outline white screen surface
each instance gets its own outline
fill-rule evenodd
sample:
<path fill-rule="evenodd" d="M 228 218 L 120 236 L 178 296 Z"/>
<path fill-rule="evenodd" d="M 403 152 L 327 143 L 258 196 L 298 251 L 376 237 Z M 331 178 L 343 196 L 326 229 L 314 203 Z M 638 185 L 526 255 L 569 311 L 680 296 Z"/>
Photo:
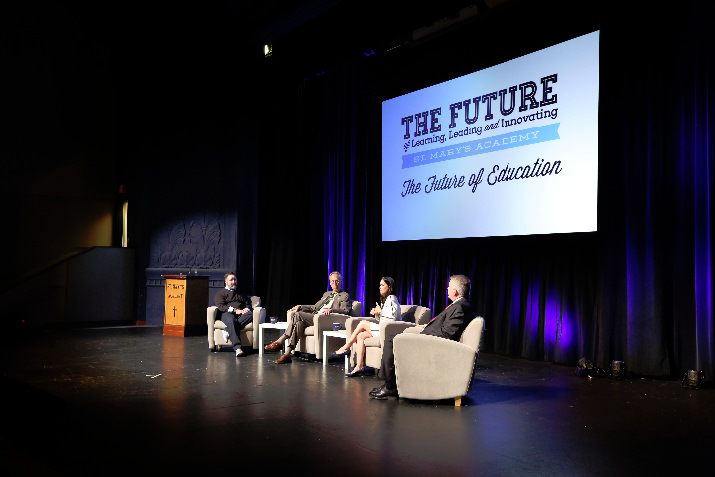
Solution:
<path fill-rule="evenodd" d="M 599 53 L 599 32 L 594 32 L 495 66 L 383 102 L 382 114 L 382 241 L 544 234 L 596 231 L 597 222 Z"/>

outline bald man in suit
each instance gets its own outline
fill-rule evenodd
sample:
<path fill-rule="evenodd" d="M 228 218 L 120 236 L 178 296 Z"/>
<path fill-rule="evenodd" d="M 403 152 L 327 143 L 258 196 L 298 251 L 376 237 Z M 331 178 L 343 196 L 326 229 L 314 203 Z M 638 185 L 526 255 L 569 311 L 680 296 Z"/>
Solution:
<path fill-rule="evenodd" d="M 458 340 L 465 329 L 475 315 L 472 305 L 466 298 L 469 294 L 470 282 L 468 277 L 461 275 L 454 275 L 449 278 L 448 297 L 452 302 L 446 309 L 436 316 L 426 325 L 417 325 L 421 329 L 420 334 L 440 337 L 445 339 Z M 382 362 L 381 366 L 385 377 L 385 383 L 381 387 L 373 389 L 370 393 L 370 397 L 374 399 L 383 400 L 389 397 L 398 397 L 395 369 L 393 342 L 395 335 L 386 336 L 383 346 Z M 450 365 L 445 362 L 445 366 Z"/>

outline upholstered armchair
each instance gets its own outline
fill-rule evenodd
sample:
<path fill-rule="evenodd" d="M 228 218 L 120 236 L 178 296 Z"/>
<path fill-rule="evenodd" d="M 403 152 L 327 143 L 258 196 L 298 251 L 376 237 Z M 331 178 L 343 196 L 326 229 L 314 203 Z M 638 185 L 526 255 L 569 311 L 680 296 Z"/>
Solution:
<path fill-rule="evenodd" d="M 476 317 L 470 323 L 457 341 L 422 334 L 404 333 L 394 338 L 394 351 L 398 393 L 400 397 L 425 400 L 454 399 L 456 406 L 461 406 L 461 398 L 469 393 L 473 382 L 481 340 L 484 328 L 484 318 Z"/>
<path fill-rule="evenodd" d="M 408 328 L 413 327 L 417 324 L 426 324 L 432 319 L 432 311 L 428 308 L 416 305 L 400 305 L 402 318 L 402 321 L 385 322 L 381 323 L 379 336 L 370 338 L 365 341 L 365 365 L 373 368 L 377 370 L 381 367 L 382 353 L 382 346 L 386 336 L 399 334 Z M 347 320 L 346 325 L 347 337 L 351 336 L 357 325 L 360 321 L 365 320 L 376 322 L 378 321 L 372 317 L 358 317 Z M 352 368 L 356 365 L 356 355 L 353 344 L 353 351 L 350 357 L 350 364 Z"/>
<path fill-rule="evenodd" d="M 260 306 L 262 300 L 257 296 L 250 296 L 253 310 L 253 321 L 245 326 L 240 333 L 242 347 L 250 346 L 254 349 L 258 348 L 258 341 L 259 324 L 265 322 L 266 314 L 266 309 Z M 208 348 L 212 351 L 217 349 L 220 350 L 222 346 L 233 346 L 229 339 L 228 342 L 224 340 L 222 332 L 226 326 L 218 317 L 218 310 L 216 306 L 207 307 Z"/>
<path fill-rule="evenodd" d="M 333 323 L 340 323 L 343 327 L 346 321 L 351 317 L 359 317 L 362 313 L 362 303 L 358 301 L 350 301 L 351 309 L 349 315 L 334 313 L 327 315 L 317 314 L 314 319 L 314 325 L 306 328 L 304 336 L 298 341 L 296 350 L 302 353 L 313 354 L 319 360 L 323 359 L 322 352 L 323 331 L 333 330 Z M 328 347 L 326 352 L 330 353 L 338 349 L 341 345 L 338 341 L 333 345 Z"/>

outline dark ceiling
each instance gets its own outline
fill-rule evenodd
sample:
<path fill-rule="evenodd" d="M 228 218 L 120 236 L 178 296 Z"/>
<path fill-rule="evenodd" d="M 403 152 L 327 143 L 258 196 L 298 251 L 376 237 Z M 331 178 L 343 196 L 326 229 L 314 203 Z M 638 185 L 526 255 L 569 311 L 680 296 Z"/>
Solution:
<path fill-rule="evenodd" d="M 301 81 L 310 74 L 319 74 L 339 60 L 370 52 L 383 53 L 404 45 L 438 37 L 472 21 L 479 22 L 481 33 L 499 28 L 489 18 L 502 18 L 513 23 L 512 13 L 526 6 L 543 4 L 527 0 L 441 0 L 430 3 L 378 0 L 229 0 L 206 2 L 162 2 L 127 0 L 120 2 L 102 2 L 82 0 L 30 0 L 3 5 L 8 14 L 0 15 L 7 46 L 6 63 L 17 73 L 16 84 L 29 91 L 59 91 L 58 97 L 72 107 L 62 108 L 78 117 L 79 129 L 103 123 L 89 118 L 114 115 L 124 137 L 138 138 L 155 136 L 157 127 L 172 131 L 192 128 L 191 123 L 222 115 L 234 114 L 236 106 L 242 104 L 264 65 L 263 44 L 273 43 L 272 71 Z M 52 76 L 37 76 L 26 65 L 49 64 Z M 511 34 L 532 48 L 539 38 Z M 389 60 L 379 63 L 407 74 L 406 63 L 392 65 Z M 468 53 L 468 47 L 446 44 L 448 50 Z M 448 73 L 457 73 L 459 69 L 453 68 Z"/>
<path fill-rule="evenodd" d="M 289 47 L 311 49 L 318 54 L 338 48 L 343 54 L 352 50 L 385 48 L 408 37 L 412 37 L 415 30 L 436 25 L 453 23 L 467 7 L 470 17 L 477 11 L 481 17 L 493 9 L 518 0 L 444 0 L 431 3 L 427 7 L 418 6 L 418 2 L 375 0 L 284 0 L 226 0 L 219 2 L 160 4 L 146 2 L 134 7 L 124 4 L 108 4 L 97 2 L 79 8 L 76 1 L 68 0 L 79 14 L 84 13 L 90 19 L 105 18 L 102 22 L 95 22 L 93 27 L 98 29 L 98 34 L 122 39 L 126 44 L 163 42 L 167 37 L 179 43 L 228 46 L 237 50 L 255 46 L 260 53 L 263 44 L 271 43 L 285 52 Z"/>
<path fill-rule="evenodd" d="M 449 31 L 457 26 L 486 16 L 495 10 L 510 4 L 519 4 L 520 0 L 445 0 L 430 3 L 426 8 L 417 2 L 366 0 L 362 1 L 348 0 L 279 1 L 237 0 L 228 0 L 229 16 L 231 25 L 226 26 L 230 42 L 235 41 L 250 48 L 257 55 L 262 54 L 262 45 L 270 43 L 277 61 L 287 58 L 305 69 L 317 69 L 333 60 L 372 52 L 384 52 L 405 44 L 417 42 Z"/>
<path fill-rule="evenodd" d="M 505 0 L 478 1 L 472 0 L 448 0 L 430 3 L 426 8 L 417 2 L 409 2 L 366 0 L 322 0 L 300 1 L 254 0 L 227 0 L 228 7 L 245 29 L 246 38 L 261 43 L 273 42 L 305 25 L 311 25 L 315 34 L 325 36 L 329 33 L 335 36 L 344 37 L 348 35 L 363 37 L 380 35 L 384 37 L 405 35 L 415 29 L 433 24 L 441 19 L 457 15 L 459 10 L 471 5 L 476 6 L 483 12 L 489 9 L 488 4 L 494 5 L 503 4 Z"/>
<path fill-rule="evenodd" d="M 83 31 L 89 40 L 101 45 L 109 59 L 120 66 L 143 58 L 164 60 L 171 57 L 196 58 L 201 66 L 202 56 L 210 57 L 262 55 L 264 44 L 272 43 L 276 55 L 298 55 L 302 58 L 345 56 L 356 52 L 387 49 L 413 39 L 416 31 L 435 33 L 446 30 L 460 20 L 480 18 L 508 4 L 519 4 L 522 0 L 440 0 L 424 6 L 418 2 L 375 0 L 227 0 L 211 2 L 140 2 L 128 0 L 121 2 L 91 2 L 84 0 L 63 0 L 57 3 L 40 1 L 13 7 L 23 11 L 21 15 L 36 23 L 41 15 L 47 24 L 41 28 L 58 29 L 59 34 L 76 34 Z"/>

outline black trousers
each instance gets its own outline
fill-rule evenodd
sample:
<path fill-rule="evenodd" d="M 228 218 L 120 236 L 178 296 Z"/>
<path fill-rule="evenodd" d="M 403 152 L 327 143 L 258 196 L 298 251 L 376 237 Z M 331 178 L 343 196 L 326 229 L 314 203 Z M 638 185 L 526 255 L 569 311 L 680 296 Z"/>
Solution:
<path fill-rule="evenodd" d="M 385 337 L 382 353 L 381 371 L 385 381 L 386 388 L 392 390 L 397 389 L 396 382 L 395 366 L 393 342 L 395 335 L 390 335 Z"/>

